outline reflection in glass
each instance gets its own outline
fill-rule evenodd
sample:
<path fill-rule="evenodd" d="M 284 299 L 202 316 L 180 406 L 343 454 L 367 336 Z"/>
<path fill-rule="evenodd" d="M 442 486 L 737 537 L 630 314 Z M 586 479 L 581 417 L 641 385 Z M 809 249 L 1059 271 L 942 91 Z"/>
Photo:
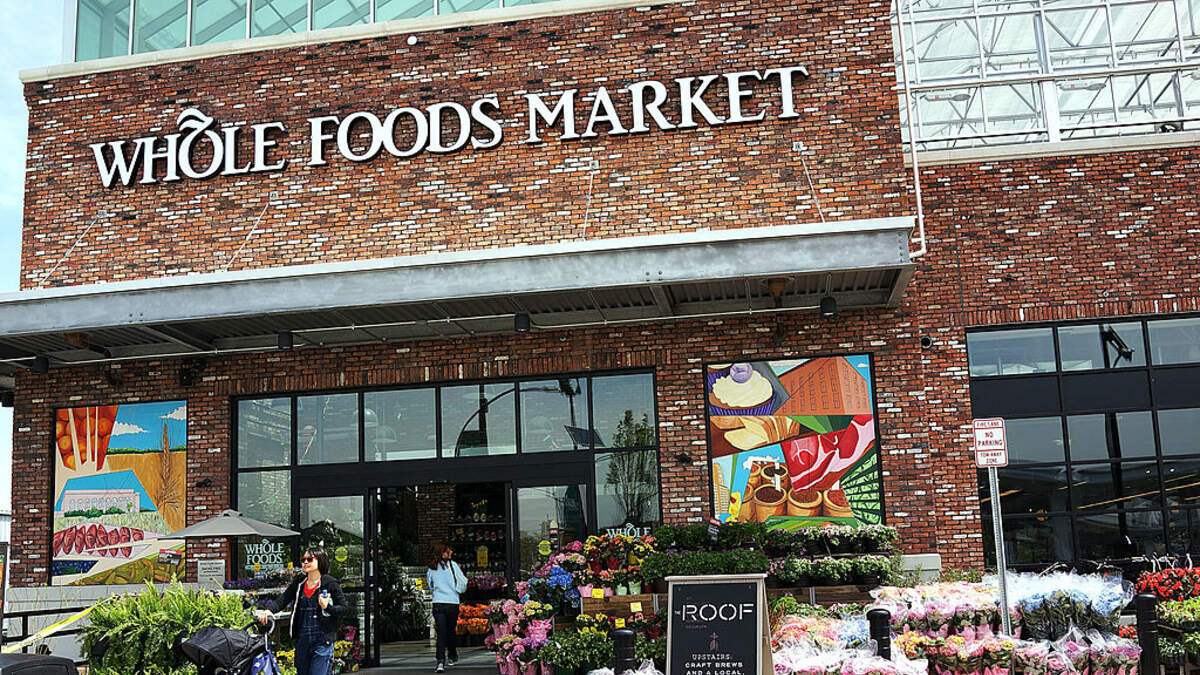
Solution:
<path fill-rule="evenodd" d="M 1197 432 L 1200 427 L 1200 408 L 1186 408 L 1182 409 L 1159 410 L 1157 414 L 1159 422 L 1159 434 L 1163 455 L 1200 454 L 1200 436 Z"/>
<path fill-rule="evenodd" d="M 308 0 L 252 0 L 252 37 L 275 35 L 308 31 Z"/>
<path fill-rule="evenodd" d="M 1010 463 L 1065 462 L 1063 435 L 1061 417 L 1041 417 L 1043 418 L 1005 419 L 1005 427 Z"/>
<path fill-rule="evenodd" d="M 591 440 L 587 431 L 587 382 L 584 378 L 565 378 L 519 383 L 521 419 L 521 440 L 522 452 L 541 452 L 567 450 L 590 449 Z"/>
<path fill-rule="evenodd" d="M 597 507 L 597 529 L 602 532 L 608 528 L 617 528 L 630 524 L 638 527 L 657 524 L 661 521 L 659 498 L 659 474 L 656 450 L 635 450 L 616 453 L 596 454 L 595 476 Z"/>
<path fill-rule="evenodd" d="M 291 481 L 290 470 L 273 471 L 242 472 L 238 474 L 237 501 L 237 510 L 248 517 L 284 527 L 291 527 Z"/>
<path fill-rule="evenodd" d="M 585 539 L 588 530 L 586 520 L 587 507 L 585 485 L 567 485 L 563 486 L 530 487 L 517 489 L 517 509 L 519 516 L 518 553 L 518 568 L 523 579 L 529 576 L 532 566 L 537 560 L 537 546 L 540 541 L 547 540 L 556 548 L 571 541 Z M 552 536 L 551 532 L 557 530 L 557 536 Z"/>
<path fill-rule="evenodd" d="M 1014 565 L 1044 564 L 1048 561 L 1070 561 L 1074 559 L 1073 539 L 1069 515 L 1052 517 L 1039 517 L 1003 518 L 1006 558 L 1008 563 Z M 984 514 L 983 521 L 985 560 L 988 565 L 995 566 L 995 548 L 990 515 Z"/>
<path fill-rule="evenodd" d="M 1069 488 L 1066 466 L 1017 467 L 1011 466 L 997 469 L 1001 502 L 1002 514 L 1006 515 L 1069 510 L 1068 496 Z M 990 492 L 988 486 L 986 471 L 980 470 L 978 474 L 980 491 L 981 509 L 990 509 Z"/>
<path fill-rule="evenodd" d="M 1106 425 L 1106 416 L 1102 414 L 1068 416 L 1067 421 L 1071 457 L 1073 461 L 1110 458 Z"/>
<path fill-rule="evenodd" d="M 499 0 L 440 0 L 439 5 L 439 14 L 445 14 L 490 9 L 499 8 L 500 4 Z"/>
<path fill-rule="evenodd" d="M 1077 465 L 1072 466 L 1073 500 L 1077 510 L 1094 509 L 1137 508 L 1154 507 L 1160 505 L 1159 481 L 1157 464 L 1153 462 L 1105 462 L 1097 464 Z"/>
<path fill-rule="evenodd" d="M 238 402 L 237 417 L 237 455 L 239 468 L 256 467 L 287 466 L 291 460 L 291 402 L 287 397 L 274 399 L 244 400 Z"/>
<path fill-rule="evenodd" d="M 1116 368 L 1145 365 L 1144 346 L 1141 323 L 1128 323 L 1062 327 L 1058 328 L 1059 346 L 1063 371 Z"/>
<path fill-rule="evenodd" d="M 187 0 L 138 0 L 135 4 L 134 38 L 133 53 L 142 53 L 186 46 L 187 30 Z"/>
<path fill-rule="evenodd" d="M 655 393 L 652 374 L 635 374 L 592 378 L 593 418 L 593 428 L 596 435 L 596 448 L 652 447 L 656 441 Z"/>
<path fill-rule="evenodd" d="M 1190 318 L 1154 321 L 1148 323 L 1152 361 L 1156 365 L 1191 363 L 1200 363 L 1200 316 Z"/>
<path fill-rule="evenodd" d="M 305 396 L 297 398 L 297 455 L 299 464 L 354 462 L 358 460 L 358 395 L 344 394 Z"/>
<path fill-rule="evenodd" d="M 969 371 L 971 377 L 1055 372 L 1055 362 L 1052 328 L 1025 329 L 968 334 Z"/>
<path fill-rule="evenodd" d="M 130 4 L 129 0 L 79 0 L 77 6 L 75 40 L 75 59 L 78 61 L 127 55 L 129 47 L 129 17 Z"/>
<path fill-rule="evenodd" d="M 343 586 L 362 586 L 364 556 L 363 537 L 364 533 L 363 510 L 363 500 L 361 496 L 344 496 L 301 499 L 299 505 L 299 522 L 303 546 L 318 546 L 324 549 L 330 561 L 330 574 L 339 580 Z"/>
<path fill-rule="evenodd" d="M 1200 459 L 1176 459 L 1166 458 L 1163 463 L 1163 475 L 1164 489 L 1168 505 L 1195 505 L 1200 504 Z"/>
<path fill-rule="evenodd" d="M 1200 552 L 1200 510 L 1194 509 L 1173 509 L 1168 512 L 1168 550 L 1174 553 L 1192 555 L 1194 559 Z"/>
<path fill-rule="evenodd" d="M 1148 410 L 1134 412 L 1068 416 L 1068 425 L 1071 456 L 1073 461 L 1100 459 L 1114 459 L 1138 457 L 1153 457 L 1155 453 L 1152 416 Z"/>
<path fill-rule="evenodd" d="M 476 456 L 506 454 L 514 454 L 516 450 L 516 436 L 514 384 L 480 384 L 446 387 L 441 388 L 442 457 Z"/>
<path fill-rule="evenodd" d="M 413 18 L 434 14 L 434 0 L 376 0 L 376 21 L 386 21 Z"/>
<path fill-rule="evenodd" d="M 1165 543 L 1163 539 L 1161 510 L 1144 512 L 1120 512 L 1089 514 L 1077 517 L 1076 528 L 1082 557 L 1091 560 L 1099 560 L 1107 558 L 1125 558 L 1142 555 L 1149 556 L 1163 554 Z"/>
<path fill-rule="evenodd" d="M 247 0 L 194 0 L 192 22 L 191 44 L 197 45 L 247 38 L 246 21 L 247 17 L 246 6 Z"/>
<path fill-rule="evenodd" d="M 367 392 L 364 396 L 363 420 L 367 460 L 385 461 L 433 458 L 437 456 L 436 420 L 436 389 L 428 388 L 373 392 Z"/>
<path fill-rule="evenodd" d="M 312 25 L 313 30 L 369 23 L 370 17 L 370 0 L 312 0 L 312 10 L 313 14 Z"/>

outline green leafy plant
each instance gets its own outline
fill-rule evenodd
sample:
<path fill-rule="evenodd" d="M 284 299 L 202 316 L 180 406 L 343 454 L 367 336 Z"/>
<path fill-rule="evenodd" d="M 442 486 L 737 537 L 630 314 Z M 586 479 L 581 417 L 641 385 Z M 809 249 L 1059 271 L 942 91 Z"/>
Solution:
<path fill-rule="evenodd" d="M 612 639 L 605 633 L 594 630 L 567 631 L 556 632 L 542 649 L 539 654 L 543 661 L 552 665 L 557 672 L 571 672 L 577 669 L 588 671 L 605 667 L 611 667 L 614 656 Z"/>
<path fill-rule="evenodd" d="M 661 580 L 673 573 L 674 566 L 673 559 L 677 554 L 654 553 L 647 556 L 642 562 L 640 569 L 641 577 L 644 584 L 649 585 Z"/>
<path fill-rule="evenodd" d="M 665 635 L 652 639 L 645 635 L 638 635 L 635 640 L 635 655 L 638 661 L 652 661 L 657 669 L 665 672 L 666 668 L 667 641 Z"/>
<path fill-rule="evenodd" d="M 944 582 L 965 582 L 978 583 L 982 582 L 984 571 L 978 568 L 962 568 L 948 567 L 941 570 L 939 574 L 939 581 Z"/>
<path fill-rule="evenodd" d="M 229 628 L 240 628 L 251 622 L 252 616 L 243 606 L 241 598 L 233 594 L 219 595 L 185 588 L 176 581 L 160 592 L 149 584 L 139 594 L 118 596 L 100 603 L 89 615 L 90 623 L 78 634 L 82 649 L 95 672 L 111 669 L 119 673 L 161 673 L 173 675 L 190 672 L 184 660 L 173 649 L 175 642 L 189 637 L 204 626 L 213 625 Z"/>
<path fill-rule="evenodd" d="M 892 563 L 887 557 L 880 555 L 866 555 L 853 559 L 851 562 L 854 574 L 860 578 L 872 578 L 877 579 L 877 583 L 882 581 L 888 577 Z"/>
<path fill-rule="evenodd" d="M 812 566 L 811 576 L 815 585 L 837 585 L 844 584 L 853 574 L 852 564 L 849 560 L 827 557 L 813 561 Z"/>
<path fill-rule="evenodd" d="M 718 534 L 717 547 L 722 550 L 730 551 L 748 548 L 762 548 L 767 531 L 765 525 L 761 523 L 740 523 L 736 522 L 722 525 Z"/>
<path fill-rule="evenodd" d="M 765 573 L 768 569 L 770 562 L 766 555 L 760 551 L 744 549 L 734 549 L 725 554 L 725 574 L 750 574 Z"/>
<path fill-rule="evenodd" d="M 809 584 L 812 574 L 812 564 L 807 560 L 797 557 L 791 557 L 786 559 L 779 573 L 780 580 L 786 585 L 791 586 L 800 586 Z"/>

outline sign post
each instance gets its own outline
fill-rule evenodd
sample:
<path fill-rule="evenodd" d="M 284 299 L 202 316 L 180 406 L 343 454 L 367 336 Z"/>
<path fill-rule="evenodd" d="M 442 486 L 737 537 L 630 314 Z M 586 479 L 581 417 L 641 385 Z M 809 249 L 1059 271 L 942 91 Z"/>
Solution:
<path fill-rule="evenodd" d="M 996 554 L 1002 625 L 1004 635 L 1012 636 L 1011 618 L 1008 608 L 1007 592 L 1006 563 L 1001 515 L 1000 494 L 996 468 L 1008 466 L 1008 458 L 1004 420 L 1000 418 L 973 419 L 974 442 L 977 465 L 987 470 Z"/>

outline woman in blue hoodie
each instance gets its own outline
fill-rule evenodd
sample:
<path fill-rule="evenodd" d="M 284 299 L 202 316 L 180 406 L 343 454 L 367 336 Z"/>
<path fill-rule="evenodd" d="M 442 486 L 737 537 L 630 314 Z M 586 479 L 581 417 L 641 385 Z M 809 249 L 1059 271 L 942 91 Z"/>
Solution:
<path fill-rule="evenodd" d="M 434 555 L 428 566 L 426 577 L 427 584 L 432 593 L 433 613 L 436 637 L 436 672 L 440 673 L 445 672 L 446 665 L 453 665 L 458 658 L 456 641 L 456 629 L 460 603 L 460 594 L 467 590 L 467 580 L 458 564 L 452 560 L 453 552 L 448 545 L 440 543 L 434 546 Z M 449 660 L 446 660 L 447 648 Z"/>

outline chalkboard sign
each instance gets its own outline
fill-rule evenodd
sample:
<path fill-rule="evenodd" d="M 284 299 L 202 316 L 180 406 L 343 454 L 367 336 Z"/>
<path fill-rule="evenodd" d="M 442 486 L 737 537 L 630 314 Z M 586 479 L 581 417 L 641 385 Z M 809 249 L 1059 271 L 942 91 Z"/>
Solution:
<path fill-rule="evenodd" d="M 755 675 L 774 672 L 771 659 L 765 589 L 765 574 L 713 576 L 669 577 L 669 601 L 667 675 Z"/>

